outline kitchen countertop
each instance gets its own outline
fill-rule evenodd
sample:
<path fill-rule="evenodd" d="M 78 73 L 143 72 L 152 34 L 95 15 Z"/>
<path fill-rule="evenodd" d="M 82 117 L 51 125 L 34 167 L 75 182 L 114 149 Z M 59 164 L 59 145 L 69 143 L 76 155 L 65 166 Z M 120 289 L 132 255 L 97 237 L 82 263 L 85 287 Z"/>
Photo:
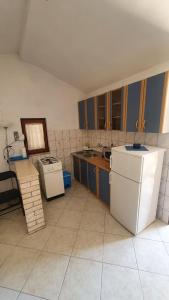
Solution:
<path fill-rule="evenodd" d="M 31 180 L 35 177 L 39 176 L 39 174 L 37 170 L 29 159 L 25 159 L 27 160 L 16 161 L 13 163 L 14 165 L 15 170 L 17 177 L 18 178 L 20 182 L 22 182 L 26 180 Z"/>
<path fill-rule="evenodd" d="M 86 161 L 89 163 L 90 163 L 96 166 L 109 172 L 110 172 L 110 165 L 109 161 L 106 160 L 100 156 L 89 157 L 85 157 L 85 156 L 76 152 L 71 154 L 76 157 L 77 157 Z"/>

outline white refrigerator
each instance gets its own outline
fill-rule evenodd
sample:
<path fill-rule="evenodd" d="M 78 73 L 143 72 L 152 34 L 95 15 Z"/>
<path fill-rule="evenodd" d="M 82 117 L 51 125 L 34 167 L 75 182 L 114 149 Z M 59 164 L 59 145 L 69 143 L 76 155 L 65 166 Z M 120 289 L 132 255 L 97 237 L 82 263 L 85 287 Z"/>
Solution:
<path fill-rule="evenodd" d="M 111 152 L 110 165 L 111 169 L 110 176 L 110 211 L 113 217 L 127 229 L 135 235 L 140 232 L 155 220 L 157 207 L 161 175 L 162 170 L 163 158 L 165 150 L 161 148 L 145 146 L 148 151 L 135 150 L 127 151 L 125 146 L 120 146 L 118 147 L 112 148 Z"/>

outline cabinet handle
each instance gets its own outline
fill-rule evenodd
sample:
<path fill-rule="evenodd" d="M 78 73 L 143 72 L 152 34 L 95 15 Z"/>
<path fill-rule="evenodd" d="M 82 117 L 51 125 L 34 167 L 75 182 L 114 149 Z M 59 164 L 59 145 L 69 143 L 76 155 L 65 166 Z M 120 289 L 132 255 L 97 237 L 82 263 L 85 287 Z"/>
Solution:
<path fill-rule="evenodd" d="M 138 119 L 136 122 L 136 127 L 138 130 Z"/>

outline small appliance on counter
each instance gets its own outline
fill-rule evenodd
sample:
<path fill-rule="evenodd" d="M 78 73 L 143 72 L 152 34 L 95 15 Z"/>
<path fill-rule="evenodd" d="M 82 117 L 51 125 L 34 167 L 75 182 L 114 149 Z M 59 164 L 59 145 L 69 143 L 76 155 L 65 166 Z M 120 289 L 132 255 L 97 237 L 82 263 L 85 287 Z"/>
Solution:
<path fill-rule="evenodd" d="M 107 160 L 108 161 L 110 161 L 111 151 L 111 147 L 103 147 L 102 152 L 102 154 L 103 158 Z"/>
<path fill-rule="evenodd" d="M 38 160 L 39 166 L 40 176 L 42 189 L 46 197 L 47 201 L 60 196 L 63 196 L 65 192 L 64 187 L 63 175 L 62 166 L 62 162 L 56 158 L 48 156 L 49 157 L 45 157 Z"/>

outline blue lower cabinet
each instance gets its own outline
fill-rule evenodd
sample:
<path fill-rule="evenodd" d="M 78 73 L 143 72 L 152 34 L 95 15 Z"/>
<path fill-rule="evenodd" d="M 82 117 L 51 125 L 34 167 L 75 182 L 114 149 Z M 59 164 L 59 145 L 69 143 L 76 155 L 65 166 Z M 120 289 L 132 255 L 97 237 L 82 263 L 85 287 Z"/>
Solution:
<path fill-rule="evenodd" d="M 80 162 L 81 177 L 81 183 L 87 186 L 88 185 L 88 181 L 87 166 L 87 162 L 86 161 L 81 159 Z"/>
<path fill-rule="evenodd" d="M 109 172 L 105 170 L 101 169 L 99 169 L 99 198 L 105 202 L 108 203 L 110 203 L 110 193 L 109 176 Z"/>
<path fill-rule="evenodd" d="M 73 157 L 73 161 L 74 173 L 74 178 L 79 181 L 80 181 L 80 171 L 79 162 L 79 158 L 75 157 Z"/>
<path fill-rule="evenodd" d="M 88 163 L 88 187 L 92 192 L 96 194 L 96 166 L 92 165 L 93 164 Z"/>

